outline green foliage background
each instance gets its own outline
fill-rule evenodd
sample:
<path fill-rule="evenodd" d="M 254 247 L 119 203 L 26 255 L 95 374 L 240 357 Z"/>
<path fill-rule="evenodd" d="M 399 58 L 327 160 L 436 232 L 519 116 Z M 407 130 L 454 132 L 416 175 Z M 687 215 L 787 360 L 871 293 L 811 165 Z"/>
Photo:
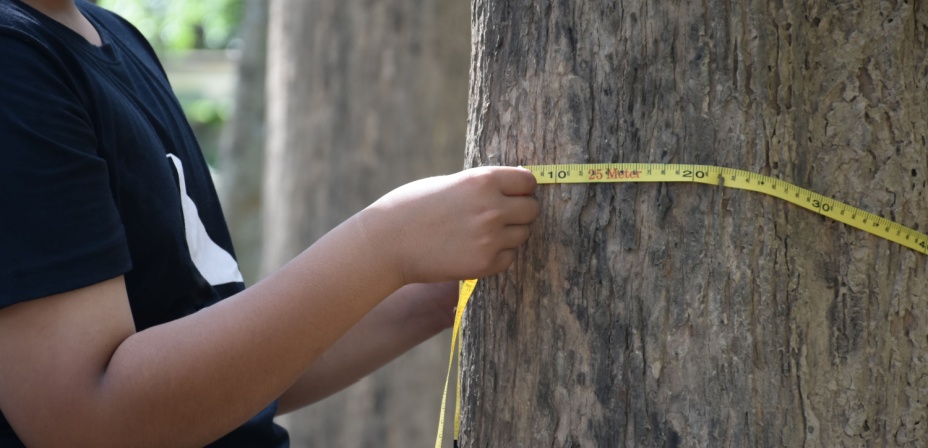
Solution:
<path fill-rule="evenodd" d="M 242 0 L 99 0 L 98 4 L 119 14 L 135 25 L 159 52 L 195 49 L 224 49 L 234 40 L 240 19 Z"/>

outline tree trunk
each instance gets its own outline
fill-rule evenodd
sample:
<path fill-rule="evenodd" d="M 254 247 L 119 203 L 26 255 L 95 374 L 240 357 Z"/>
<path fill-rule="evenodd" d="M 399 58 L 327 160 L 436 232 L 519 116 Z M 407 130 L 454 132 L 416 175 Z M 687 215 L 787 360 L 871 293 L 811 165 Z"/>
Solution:
<path fill-rule="evenodd" d="M 721 447 L 766 446 L 927 446 L 928 431 L 928 257 L 773 198 L 755 193 L 693 184 L 583 184 L 539 187 L 543 210 L 529 243 L 508 273 L 481 281 L 465 319 L 462 447 L 682 446 Z M 923 231 L 928 221 L 928 5 L 920 1 L 706 1 L 702 2 L 475 0 L 467 157 L 471 165 L 607 162 L 692 163 L 732 167 L 780 178 Z"/>
<path fill-rule="evenodd" d="M 233 241 L 239 266 L 247 284 L 253 284 L 258 278 L 261 253 L 261 201 L 265 132 L 265 95 L 267 60 L 268 0 L 245 0 L 241 34 L 242 44 L 238 66 L 238 78 L 233 116 L 224 127 L 220 144 L 219 159 L 222 183 L 220 191 L 223 207 Z"/>
<path fill-rule="evenodd" d="M 280 0 L 273 2 L 270 52 L 268 170 L 265 193 L 265 269 L 280 266 L 327 231 L 393 188 L 415 179 L 461 169 L 467 106 L 467 67 L 469 55 L 468 4 L 453 0 L 432 1 L 390 0 L 381 2 Z M 441 338 L 426 343 L 344 393 L 287 418 L 295 446 L 378 447 L 427 446 L 433 439 L 448 340 Z"/>

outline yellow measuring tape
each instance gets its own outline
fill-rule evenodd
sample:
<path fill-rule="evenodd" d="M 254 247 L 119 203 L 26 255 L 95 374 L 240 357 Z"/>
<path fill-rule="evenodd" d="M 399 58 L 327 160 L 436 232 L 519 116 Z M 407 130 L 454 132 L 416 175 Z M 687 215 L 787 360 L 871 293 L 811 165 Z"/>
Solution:
<path fill-rule="evenodd" d="M 915 230 L 833 199 L 775 178 L 740 170 L 715 166 L 676 164 L 645 164 L 619 163 L 615 164 L 577 164 L 528 166 L 540 184 L 563 183 L 624 182 L 693 182 L 764 193 L 784 200 L 822 215 L 894 242 L 924 254 L 928 254 L 928 236 Z"/>
<path fill-rule="evenodd" d="M 707 165 L 669 164 L 605 163 L 601 164 L 566 164 L 526 166 L 534 175 L 539 184 L 578 183 L 659 182 L 692 182 L 758 192 L 776 197 L 835 220 L 904 246 L 923 254 L 928 254 L 928 236 L 918 231 L 828 197 L 775 178 L 741 170 Z M 441 407 L 438 434 L 435 447 L 441 448 L 447 390 L 463 313 L 478 280 L 461 281 L 453 328 L 451 353 Z M 460 409 L 460 379 L 458 383 L 455 411 L 454 434 L 455 448 L 459 439 Z"/>
<path fill-rule="evenodd" d="M 441 403 L 438 430 L 435 448 L 440 448 L 442 442 L 444 427 L 444 420 L 446 412 L 446 402 L 448 386 L 453 362 L 456 353 L 460 353 L 455 350 L 457 339 L 459 335 L 462 316 L 468 302 L 476 285 L 477 279 L 461 281 L 459 285 L 459 299 L 455 312 L 455 316 L 452 334 L 451 351 Z M 454 444 L 456 448 L 459 439 L 460 421 L 460 408 L 461 386 L 460 375 L 458 375 L 456 399 L 455 405 L 454 436 Z"/>

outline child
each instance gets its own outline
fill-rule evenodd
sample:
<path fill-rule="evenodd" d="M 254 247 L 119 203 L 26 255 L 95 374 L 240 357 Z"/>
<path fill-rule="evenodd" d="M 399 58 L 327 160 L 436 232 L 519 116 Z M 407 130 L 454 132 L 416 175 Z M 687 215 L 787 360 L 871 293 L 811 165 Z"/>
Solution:
<path fill-rule="evenodd" d="M 489 167 L 414 182 L 391 192 L 326 235 L 278 271 L 247 290 L 242 283 L 222 216 L 203 158 L 151 48 L 129 23 L 83 0 L 0 0 L 0 361 L 0 446 L 287 446 L 287 435 L 271 421 L 275 414 L 301 407 L 336 391 L 450 325 L 456 293 L 455 280 L 497 274 L 509 266 L 538 212 L 533 175 L 519 168 Z"/>

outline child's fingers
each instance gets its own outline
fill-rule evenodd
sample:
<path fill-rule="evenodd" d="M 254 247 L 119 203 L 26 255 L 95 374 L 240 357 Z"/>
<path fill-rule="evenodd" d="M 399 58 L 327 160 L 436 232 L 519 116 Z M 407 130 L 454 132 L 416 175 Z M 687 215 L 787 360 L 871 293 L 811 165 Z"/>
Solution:
<path fill-rule="evenodd" d="M 500 252 L 495 257 L 491 272 L 484 276 L 495 274 L 504 271 L 510 267 L 515 260 L 516 254 L 516 249 L 508 249 Z"/>
<path fill-rule="evenodd" d="M 502 243 L 502 247 L 506 248 L 505 250 L 513 249 L 523 244 L 530 237 L 530 227 L 527 225 L 510 225 L 503 230 Z"/>
<path fill-rule="evenodd" d="M 540 208 L 538 201 L 532 197 L 522 196 L 517 197 L 507 197 L 503 213 L 503 217 L 507 224 L 531 224 L 539 214 Z"/>
<path fill-rule="evenodd" d="M 533 194 L 537 186 L 537 183 L 534 176 L 530 171 L 523 168 L 513 167 L 495 167 L 493 173 L 497 180 L 497 184 L 503 194 L 510 196 L 520 196 Z"/>

